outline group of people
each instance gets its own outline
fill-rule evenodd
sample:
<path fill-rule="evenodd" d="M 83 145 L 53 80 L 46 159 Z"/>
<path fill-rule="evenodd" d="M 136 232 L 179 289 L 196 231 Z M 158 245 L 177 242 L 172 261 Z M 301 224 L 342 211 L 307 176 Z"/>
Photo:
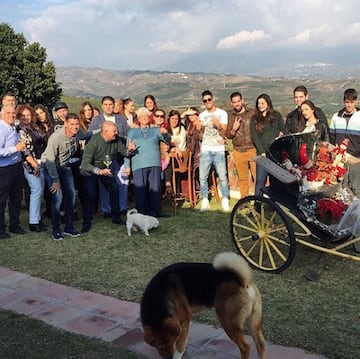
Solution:
<path fill-rule="evenodd" d="M 192 153 L 193 168 L 198 171 L 198 180 L 201 197 L 200 212 L 210 209 L 208 176 L 212 167 L 216 172 L 222 197 L 221 205 L 224 212 L 230 211 L 230 193 L 227 168 L 226 143 L 231 142 L 231 153 L 237 171 L 241 198 L 249 195 L 249 177 L 255 182 L 255 195 L 261 195 L 267 179 L 267 171 L 253 160 L 256 155 L 265 156 L 270 145 L 277 137 L 292 133 L 317 132 L 319 140 L 339 144 L 345 139 L 349 140 L 348 152 L 355 157 L 360 158 L 360 111 L 357 107 L 357 90 L 348 88 L 344 93 L 344 108 L 332 116 L 329 126 L 325 113 L 310 100 L 306 87 L 298 86 L 293 91 L 296 108 L 286 116 L 285 122 L 280 112 L 274 109 L 270 95 L 264 93 L 257 97 L 254 108 L 245 105 L 241 92 L 235 92 L 230 95 L 231 110 L 227 112 L 217 107 L 213 93 L 207 89 L 200 96 L 205 109 L 201 112 L 197 107 L 190 107 L 182 114 L 177 110 L 171 110 L 168 114 L 158 106 L 154 96 L 147 95 L 142 106 L 135 113 L 135 103 L 131 98 L 117 99 L 107 95 L 101 99 L 101 112 L 88 101 L 82 104 L 78 113 L 70 113 L 65 102 L 57 102 L 54 106 L 55 120 L 45 107 L 40 104 L 33 107 L 27 104 L 17 104 L 16 98 L 10 93 L 3 95 L 0 122 L 0 239 L 10 238 L 9 232 L 16 234 L 26 234 L 19 221 L 24 179 L 29 187 L 29 230 L 38 232 L 46 231 L 47 227 L 43 220 L 41 203 L 45 202 L 45 212 L 51 219 L 53 240 L 62 240 L 64 236 L 78 237 L 81 233 L 74 228 L 78 196 L 82 211 L 82 233 L 90 232 L 98 205 L 105 218 L 111 218 L 113 224 L 124 224 L 124 217 L 128 209 L 129 183 L 133 191 L 135 206 L 138 212 L 157 217 L 161 217 L 161 197 L 172 196 L 170 154 L 180 155 L 186 150 Z M 360 191 L 359 166 L 355 165 L 349 172 L 349 185 L 357 195 Z M 9 219 L 8 232 L 5 223 L 5 214 L 7 203 Z"/>

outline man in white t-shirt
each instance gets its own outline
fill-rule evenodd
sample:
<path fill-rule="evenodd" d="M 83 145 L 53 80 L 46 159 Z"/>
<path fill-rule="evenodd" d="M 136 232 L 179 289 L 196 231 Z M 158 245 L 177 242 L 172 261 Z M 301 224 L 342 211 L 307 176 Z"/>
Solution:
<path fill-rule="evenodd" d="M 215 106 L 215 100 L 211 91 L 207 90 L 202 93 L 202 100 L 206 108 L 206 110 L 199 114 L 199 118 L 203 127 L 203 135 L 200 154 L 199 179 L 202 198 L 201 207 L 200 211 L 206 211 L 210 206 L 208 198 L 208 177 L 212 164 L 220 180 L 220 185 L 222 196 L 222 207 L 224 211 L 229 212 L 229 186 L 227 172 L 225 153 L 225 139 L 228 121 L 228 116 L 225 111 Z"/>

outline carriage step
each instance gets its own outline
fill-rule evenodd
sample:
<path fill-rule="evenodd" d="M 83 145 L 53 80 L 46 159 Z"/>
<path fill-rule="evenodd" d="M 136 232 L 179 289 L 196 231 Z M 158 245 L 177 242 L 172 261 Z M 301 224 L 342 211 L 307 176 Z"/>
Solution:
<path fill-rule="evenodd" d="M 266 171 L 273 176 L 283 183 L 286 184 L 290 184 L 296 182 L 297 182 L 297 177 L 266 157 L 262 156 L 256 156 L 254 159 L 255 162 L 260 165 L 264 167 L 265 167 Z"/>

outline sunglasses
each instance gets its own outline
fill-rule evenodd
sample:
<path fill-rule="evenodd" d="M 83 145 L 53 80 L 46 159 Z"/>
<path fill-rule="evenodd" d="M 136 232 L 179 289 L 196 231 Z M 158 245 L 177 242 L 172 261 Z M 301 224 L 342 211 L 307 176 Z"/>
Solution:
<path fill-rule="evenodd" d="M 212 100 L 212 98 L 204 98 L 203 101 L 204 104 L 208 102 L 211 102 Z"/>
<path fill-rule="evenodd" d="M 165 115 L 161 114 L 155 114 L 154 116 L 157 118 L 165 118 Z"/>

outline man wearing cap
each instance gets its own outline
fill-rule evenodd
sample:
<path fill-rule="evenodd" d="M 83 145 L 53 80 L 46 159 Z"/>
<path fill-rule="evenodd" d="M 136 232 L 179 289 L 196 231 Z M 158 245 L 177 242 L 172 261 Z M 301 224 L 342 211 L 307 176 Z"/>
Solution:
<path fill-rule="evenodd" d="M 233 108 L 228 115 L 228 125 L 226 135 L 227 138 L 232 141 L 233 148 L 232 155 L 238 175 L 239 181 L 239 186 L 241 198 L 245 197 L 249 195 L 249 169 L 253 182 L 255 182 L 256 169 L 256 165 L 253 159 L 256 155 L 256 149 L 252 141 L 250 131 L 250 125 L 251 119 L 254 114 L 255 110 L 248 108 L 244 105 L 241 93 L 237 91 L 230 95 L 230 100 Z"/>
<path fill-rule="evenodd" d="M 56 130 L 60 127 L 63 126 L 67 115 L 68 115 L 68 107 L 66 103 L 64 102 L 58 101 L 60 102 L 56 102 L 53 109 L 54 110 L 56 115 L 56 119 L 54 125 L 54 130 Z"/>

